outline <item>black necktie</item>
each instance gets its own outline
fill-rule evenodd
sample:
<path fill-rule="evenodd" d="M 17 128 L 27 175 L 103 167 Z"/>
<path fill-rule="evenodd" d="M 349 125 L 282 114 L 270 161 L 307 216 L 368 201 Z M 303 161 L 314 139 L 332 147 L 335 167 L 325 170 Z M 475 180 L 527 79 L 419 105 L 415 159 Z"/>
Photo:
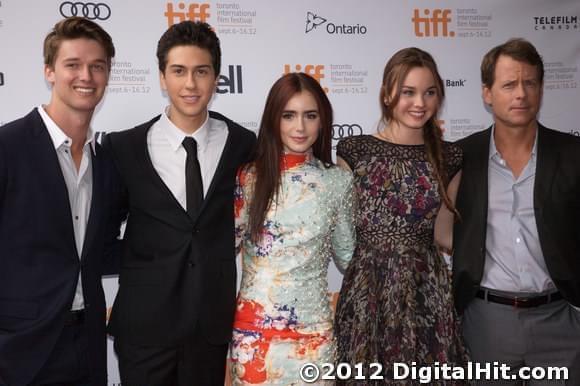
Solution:
<path fill-rule="evenodd" d="M 186 200 L 187 212 L 191 218 L 194 218 L 196 213 L 201 206 L 203 199 L 203 184 L 201 176 L 200 166 L 197 155 L 197 142 L 191 137 L 185 137 L 182 144 L 187 153 L 186 162 Z"/>

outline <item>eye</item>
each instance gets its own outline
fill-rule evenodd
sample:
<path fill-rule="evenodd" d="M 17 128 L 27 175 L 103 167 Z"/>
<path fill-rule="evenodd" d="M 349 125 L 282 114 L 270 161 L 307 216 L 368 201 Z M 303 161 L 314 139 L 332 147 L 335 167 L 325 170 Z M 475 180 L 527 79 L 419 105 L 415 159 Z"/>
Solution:
<path fill-rule="evenodd" d="M 182 75 L 184 73 L 184 69 L 182 68 L 177 67 L 172 69 L 172 73 L 176 75 Z"/>
<path fill-rule="evenodd" d="M 201 76 L 205 76 L 209 74 L 209 70 L 206 68 L 200 68 L 196 70 L 196 73 Z"/>
<path fill-rule="evenodd" d="M 105 71 L 105 66 L 101 64 L 94 64 L 90 67 L 94 70 L 100 72 Z"/>
<path fill-rule="evenodd" d="M 65 64 L 65 67 L 70 68 L 77 68 L 78 66 L 78 64 L 76 63 L 69 63 Z"/>
<path fill-rule="evenodd" d="M 314 120 L 318 118 L 319 116 L 317 112 L 310 112 L 306 114 L 306 118 L 310 120 Z"/>
<path fill-rule="evenodd" d="M 428 96 L 437 96 L 437 91 L 435 89 L 431 89 L 426 92 L 427 97 Z"/>
<path fill-rule="evenodd" d="M 294 114 L 290 112 L 286 112 L 282 113 L 282 119 L 287 120 L 291 120 L 293 118 Z"/>
<path fill-rule="evenodd" d="M 401 91 L 401 95 L 408 96 L 412 96 L 414 95 L 414 91 L 409 89 L 404 89 Z"/>

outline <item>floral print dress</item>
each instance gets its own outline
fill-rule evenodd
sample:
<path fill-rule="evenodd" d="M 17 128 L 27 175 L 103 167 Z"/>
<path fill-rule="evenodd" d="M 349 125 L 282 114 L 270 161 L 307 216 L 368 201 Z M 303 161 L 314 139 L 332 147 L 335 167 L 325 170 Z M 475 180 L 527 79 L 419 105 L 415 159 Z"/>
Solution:
<path fill-rule="evenodd" d="M 247 166 L 238 173 L 235 202 L 236 216 L 236 244 L 242 259 L 242 277 L 229 355 L 233 385 L 302 385 L 299 371 L 303 364 L 310 362 L 321 363 L 334 362 L 335 354 L 332 313 L 328 294 L 327 271 L 331 257 L 343 272 L 352 256 L 355 244 L 352 199 L 352 174 L 335 166 L 328 167 L 310 155 L 285 155 L 282 160 L 282 181 L 277 202 L 273 203 L 266 216 L 263 238 L 259 243 L 252 242 L 247 227 L 248 207 L 251 201 L 255 173 L 252 166 Z"/>
<path fill-rule="evenodd" d="M 358 363 L 381 363 L 385 371 L 392 369 L 395 362 L 402 362 L 410 366 L 415 361 L 418 367 L 436 362 L 462 366 L 467 359 L 452 298 L 450 269 L 434 245 L 434 222 L 442 201 L 438 192 L 438 184 L 427 156 L 424 145 L 400 145 L 387 142 L 368 134 L 341 140 L 337 148 L 337 154 L 346 161 L 353 171 L 355 190 L 359 208 L 356 215 L 357 244 L 354 256 L 345 274 L 337 306 L 335 326 L 338 362 Z M 454 144 L 443 142 L 443 154 L 449 179 L 462 167 L 462 150 Z M 360 383 L 367 385 L 372 383 L 368 381 Z M 387 380 L 378 384 L 389 384 Z M 390 377 L 387 371 L 385 379 Z"/>

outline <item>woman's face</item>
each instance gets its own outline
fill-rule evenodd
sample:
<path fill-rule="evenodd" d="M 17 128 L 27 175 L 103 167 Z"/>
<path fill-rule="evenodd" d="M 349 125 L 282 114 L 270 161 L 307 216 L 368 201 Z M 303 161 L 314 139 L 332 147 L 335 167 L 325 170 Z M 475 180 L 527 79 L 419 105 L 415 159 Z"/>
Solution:
<path fill-rule="evenodd" d="M 321 127 L 319 110 L 316 100 L 309 91 L 302 91 L 294 95 L 287 103 L 282 112 L 280 124 L 280 132 L 283 148 L 286 153 L 303 154 L 309 151 L 317 139 Z"/>
<path fill-rule="evenodd" d="M 439 98 L 434 77 L 430 70 L 425 67 L 415 67 L 409 71 L 402 85 L 400 96 L 397 104 L 393 109 L 393 119 L 401 128 L 411 130 L 418 130 L 423 128 L 426 123 L 436 112 L 439 106 Z M 391 100 L 394 95 L 394 89 L 391 94 Z"/>

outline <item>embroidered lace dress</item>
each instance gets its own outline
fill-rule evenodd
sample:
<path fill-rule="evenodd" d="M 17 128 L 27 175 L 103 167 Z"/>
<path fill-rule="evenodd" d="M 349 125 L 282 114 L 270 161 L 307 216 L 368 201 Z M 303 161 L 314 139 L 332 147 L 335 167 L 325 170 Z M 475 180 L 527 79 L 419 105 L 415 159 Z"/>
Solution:
<path fill-rule="evenodd" d="M 457 365 L 465 364 L 466 356 L 452 299 L 450 270 L 436 249 L 433 236 L 435 219 L 442 201 L 438 192 L 438 183 L 434 176 L 423 145 L 399 145 L 383 141 L 373 136 L 365 135 L 341 140 L 336 153 L 347 162 L 353 171 L 355 195 L 358 202 L 356 217 L 357 245 L 353 258 L 345 274 L 337 307 L 335 329 L 337 340 L 337 362 L 366 363 L 378 362 L 384 365 L 384 370 L 391 370 L 395 361 L 410 365 L 413 361 L 419 366 L 436 362 Z M 461 149 L 450 143 L 444 143 L 443 149 L 447 172 L 450 179 L 461 168 L 462 156 Z M 367 380 L 360 385 L 374 384 Z M 377 384 L 390 384 L 387 380 Z"/>

